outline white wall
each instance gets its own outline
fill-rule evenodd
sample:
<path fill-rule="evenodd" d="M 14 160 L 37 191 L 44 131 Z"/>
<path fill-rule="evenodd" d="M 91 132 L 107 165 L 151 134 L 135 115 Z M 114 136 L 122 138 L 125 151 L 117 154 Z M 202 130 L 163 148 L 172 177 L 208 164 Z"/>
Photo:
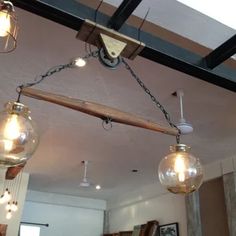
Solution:
<path fill-rule="evenodd" d="M 3 224 L 8 224 L 7 233 L 7 235 L 5 236 L 17 236 L 18 234 L 19 225 L 24 205 L 25 198 L 27 190 L 28 184 L 29 175 L 25 173 L 22 176 L 21 184 L 19 194 L 18 203 L 18 207 L 19 207 L 18 211 L 14 213 L 12 218 L 9 220 L 6 219 L 6 215 L 5 204 L 4 205 L 0 205 L 0 223 Z M 5 174 L 5 170 L 0 170 L 1 177 L 0 180 L 0 189 L 1 193 L 0 194 L 2 194 L 4 182 Z"/>
<path fill-rule="evenodd" d="M 185 201 L 183 196 L 179 196 L 167 193 L 162 195 L 145 201 L 141 201 L 137 203 L 131 205 L 113 209 L 110 210 L 109 225 L 110 223 L 110 232 L 115 232 L 128 230 L 132 230 L 134 225 L 143 224 L 151 220 L 155 220 L 159 221 L 159 224 L 165 224 L 175 222 L 179 222 L 180 232 L 180 236 L 187 236 L 187 229 L 186 216 Z"/>
<path fill-rule="evenodd" d="M 116 232 L 126 230 L 132 230 L 134 225 L 143 224 L 148 221 L 155 219 L 159 221 L 159 224 L 166 224 L 174 222 L 179 222 L 180 234 L 182 236 L 187 236 L 187 223 L 186 216 L 185 199 L 183 195 L 176 195 L 168 193 L 166 191 L 161 185 L 157 183 L 145 186 L 135 191 L 129 192 L 112 199 L 108 200 L 109 218 L 109 224 L 110 232 Z M 236 171 L 236 156 L 221 160 L 204 166 L 204 181 L 210 180 L 231 172 Z"/>
<path fill-rule="evenodd" d="M 103 225 L 104 211 L 106 207 L 105 201 L 99 200 L 76 197 L 64 195 L 42 193 L 40 192 L 33 192 L 31 191 L 28 195 L 27 199 L 23 213 L 22 221 L 37 223 L 49 224 L 49 227 L 41 227 L 41 232 L 40 236 L 63 236 L 67 235 L 94 236 L 98 236 L 102 235 L 103 231 Z M 35 196 L 37 195 L 41 202 L 32 202 L 33 195 Z"/>

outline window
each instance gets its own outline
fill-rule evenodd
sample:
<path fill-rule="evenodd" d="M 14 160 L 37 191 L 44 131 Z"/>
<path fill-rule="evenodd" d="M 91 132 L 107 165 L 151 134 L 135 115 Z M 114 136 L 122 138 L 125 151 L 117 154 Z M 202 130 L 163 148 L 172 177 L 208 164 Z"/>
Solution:
<path fill-rule="evenodd" d="M 234 0 L 177 0 L 180 2 L 214 19 L 234 29 L 236 29 L 235 11 L 236 7 L 236 1 Z"/>
<path fill-rule="evenodd" d="M 21 225 L 20 228 L 20 232 L 19 236 L 40 236 L 40 227 L 36 226 Z"/>

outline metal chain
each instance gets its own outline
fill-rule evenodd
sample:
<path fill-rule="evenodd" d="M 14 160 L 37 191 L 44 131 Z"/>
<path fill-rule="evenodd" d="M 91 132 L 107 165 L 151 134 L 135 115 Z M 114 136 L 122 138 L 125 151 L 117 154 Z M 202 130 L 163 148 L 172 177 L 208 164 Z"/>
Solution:
<path fill-rule="evenodd" d="M 146 86 L 143 81 L 139 78 L 130 66 L 125 60 L 126 59 L 122 58 L 122 62 L 127 70 L 129 71 L 133 79 L 135 79 L 142 89 L 149 95 L 151 99 L 155 104 L 161 111 L 164 115 L 166 120 L 170 126 L 177 129 L 178 130 L 178 134 L 176 136 L 176 140 L 178 145 L 180 142 L 180 136 L 181 132 L 180 131 L 175 124 L 171 121 L 169 113 L 165 110 L 164 106 L 159 102 Z"/>
<path fill-rule="evenodd" d="M 149 95 L 151 99 L 155 104 L 162 112 L 164 115 L 166 120 L 170 126 L 177 129 L 178 130 L 178 134 L 176 136 L 176 140 L 179 145 L 180 139 L 180 131 L 175 124 L 171 121 L 169 113 L 168 113 L 160 102 L 154 97 L 150 91 L 142 81 L 135 73 L 126 61 L 125 61 L 123 57 L 121 60 L 125 67 L 130 73 L 132 77 L 136 80 L 142 89 Z M 34 86 L 40 83 L 46 78 L 51 76 L 56 73 L 58 73 L 63 70 L 75 66 L 75 61 L 72 61 L 72 62 L 62 65 L 55 66 L 51 68 L 44 74 L 39 76 L 39 80 L 37 75 L 34 82 L 30 82 L 23 84 L 19 85 L 16 90 L 17 90 L 18 94 L 17 102 L 21 102 L 20 101 L 22 90 L 23 88 L 30 87 Z M 98 56 L 98 50 L 96 50 L 90 52 L 83 57 L 81 58 L 86 59 L 93 57 L 97 58 Z"/>
<path fill-rule="evenodd" d="M 74 67 L 75 65 L 75 61 L 71 61 L 71 62 L 66 64 L 60 65 L 55 66 L 49 69 L 46 73 L 39 76 L 36 76 L 35 80 L 32 82 L 28 82 L 24 84 L 19 85 L 16 89 L 16 90 L 18 93 L 18 95 L 17 102 L 21 102 L 20 101 L 22 90 L 24 88 L 31 87 L 36 85 L 40 83 L 45 79 L 48 77 L 52 76 L 53 74 L 58 73 L 65 69 Z M 91 57 L 97 57 L 98 55 L 98 49 L 87 54 L 83 57 L 81 58 L 86 59 L 87 59 Z"/>

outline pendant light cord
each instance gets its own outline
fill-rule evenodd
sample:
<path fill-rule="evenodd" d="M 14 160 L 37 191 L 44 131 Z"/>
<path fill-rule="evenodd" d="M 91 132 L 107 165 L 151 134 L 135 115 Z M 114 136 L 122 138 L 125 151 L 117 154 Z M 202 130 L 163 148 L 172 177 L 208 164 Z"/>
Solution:
<path fill-rule="evenodd" d="M 133 79 L 136 80 L 136 81 L 144 91 L 147 95 L 148 94 L 151 99 L 158 108 L 159 109 L 160 109 L 169 125 L 173 128 L 176 128 L 178 130 L 178 134 L 176 136 L 176 141 L 178 145 L 180 142 L 180 136 L 181 132 L 180 131 L 174 123 L 172 122 L 169 114 L 164 107 L 156 98 L 146 86 L 142 80 L 138 77 L 134 71 L 126 61 L 123 57 L 122 59 L 122 62 L 127 70 L 129 71 Z"/>

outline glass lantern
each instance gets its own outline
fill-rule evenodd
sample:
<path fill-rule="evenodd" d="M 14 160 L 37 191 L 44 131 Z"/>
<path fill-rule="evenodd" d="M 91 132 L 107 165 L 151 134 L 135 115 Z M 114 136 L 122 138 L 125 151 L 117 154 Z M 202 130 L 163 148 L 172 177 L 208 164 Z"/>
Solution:
<path fill-rule="evenodd" d="M 166 187 L 168 191 L 178 194 L 185 194 L 193 192 L 199 188 L 202 183 L 203 177 L 203 169 L 198 158 L 194 157 L 193 155 L 188 152 L 190 148 L 184 144 L 178 144 L 170 147 L 171 153 L 162 159 L 159 165 L 158 171 L 159 175 L 159 179 L 162 185 Z"/>
<path fill-rule="evenodd" d="M 0 113 L 0 165 L 8 167 L 18 165 L 27 161 L 32 155 L 36 149 L 39 141 L 39 137 L 37 132 L 36 127 L 30 116 L 30 112 L 28 108 L 24 105 L 20 103 L 14 102 L 8 102 L 5 106 L 5 110 Z"/>
<path fill-rule="evenodd" d="M 17 18 L 15 14 L 15 12 L 13 4 L 9 1 L 0 1 L 0 53 L 7 53 L 12 51 L 16 48 L 17 42 L 17 35 L 18 31 Z"/>

